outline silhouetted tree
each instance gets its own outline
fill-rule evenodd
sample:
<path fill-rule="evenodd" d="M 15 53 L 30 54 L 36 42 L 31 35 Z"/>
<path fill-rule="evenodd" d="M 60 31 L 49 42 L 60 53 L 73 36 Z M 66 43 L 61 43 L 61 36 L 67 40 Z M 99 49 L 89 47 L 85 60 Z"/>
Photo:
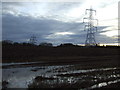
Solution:
<path fill-rule="evenodd" d="M 15 45 L 19 45 L 21 43 L 16 42 L 12 43 Z"/>
<path fill-rule="evenodd" d="M 71 43 L 63 43 L 65 44 L 61 44 L 60 47 L 65 47 L 74 46 L 76 46 Z"/>
<path fill-rule="evenodd" d="M 38 45 L 40 46 L 45 46 L 52 47 L 53 46 L 52 43 L 43 42 Z"/>
<path fill-rule="evenodd" d="M 2 43 L 2 45 L 8 45 L 13 44 L 13 41 L 9 40 L 3 40 Z"/>

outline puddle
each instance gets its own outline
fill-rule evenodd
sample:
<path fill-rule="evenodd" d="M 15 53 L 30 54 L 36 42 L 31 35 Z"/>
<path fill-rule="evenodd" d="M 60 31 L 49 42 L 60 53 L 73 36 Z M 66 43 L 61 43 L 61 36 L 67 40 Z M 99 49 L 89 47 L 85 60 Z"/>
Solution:
<path fill-rule="evenodd" d="M 91 83 L 95 82 L 94 83 L 104 78 L 104 79 L 115 78 L 120 77 L 120 72 L 116 73 L 116 71 L 114 71 L 118 68 L 106 68 L 96 69 L 80 70 L 73 70 L 67 69 L 71 66 L 74 66 L 72 65 L 59 65 L 57 66 L 41 66 L 29 67 L 9 68 L 8 70 L 8 68 L 1 70 L 3 71 L 3 75 L 2 79 L 5 81 L 8 81 L 9 83 L 7 87 L 10 88 L 28 88 L 28 85 L 32 84 L 35 78 L 38 76 L 49 77 L 47 78 L 52 77 L 56 79 L 52 80 L 45 80 L 41 83 L 43 84 L 47 83 L 45 84 L 51 85 L 51 87 L 54 87 L 54 84 L 60 84 L 64 85 L 64 83 L 69 85 L 71 85 L 75 83 L 85 83 L 91 82 Z M 102 87 L 112 83 L 116 83 L 118 81 L 114 81 L 114 80 L 112 81 L 108 81 L 108 83 L 104 82 L 102 82 L 98 84 L 96 84 L 88 88 L 93 88 Z M 88 74 L 79 75 L 81 73 L 87 73 L 91 72 L 92 73 L 96 71 L 98 71 L 103 73 L 104 74 L 100 75 L 96 73 L 95 74 L 95 75 L 90 74 L 89 76 L 89 74 L 87 75 Z M 58 76 L 56 75 L 60 75 L 58 74 L 63 74 L 63 75 L 67 74 L 71 74 L 71 75 L 71 76 L 68 77 L 62 76 L 64 77 Z M 109 75 L 105 74 L 108 70 L 112 70 L 110 71 L 113 72 L 113 73 Z M 74 74 L 75 74 L 78 73 L 78 75 L 79 76 L 72 76 L 73 73 Z M 83 85 L 87 86 L 85 84 Z M 11 63 L 14 64 L 16 63 Z M 35 63 L 34 61 L 33 63 Z M 8 65 L 7 63 L 6 65 Z M 10 63 L 9 65 L 11 65 Z M 65 71 L 67 72 L 64 72 Z"/>
<path fill-rule="evenodd" d="M 6 81 L 10 82 L 8 86 L 8 88 L 22 88 L 20 87 L 25 88 L 27 88 L 29 83 L 31 83 L 33 79 L 37 76 L 41 76 L 39 75 L 43 76 L 47 76 L 48 77 L 53 75 L 56 73 L 49 72 L 49 73 L 46 71 L 52 71 L 54 69 L 63 67 L 67 67 L 70 65 L 64 65 L 62 66 L 48 66 L 34 67 L 19 68 L 2 69 L 4 70 L 2 70 L 3 74 L 2 72 L 3 76 L 2 79 Z M 34 70 L 38 69 L 39 70 L 35 72 L 30 70 Z"/>

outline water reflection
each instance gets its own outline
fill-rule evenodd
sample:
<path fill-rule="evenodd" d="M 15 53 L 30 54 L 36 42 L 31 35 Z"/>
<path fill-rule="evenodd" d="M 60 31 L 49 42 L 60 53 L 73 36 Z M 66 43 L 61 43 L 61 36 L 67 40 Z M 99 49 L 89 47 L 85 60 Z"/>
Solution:
<path fill-rule="evenodd" d="M 68 69 L 72 66 L 73 68 L 73 65 L 60 65 L 58 66 L 41 66 L 31 67 L 13 68 L 9 68 L 11 69 L 5 68 L 3 70 L 3 80 L 9 82 L 8 87 L 13 88 L 28 88 L 28 86 L 33 85 L 33 82 L 36 87 L 40 85 L 42 87 L 47 87 L 47 84 L 50 87 L 56 87 L 60 86 L 71 87 L 75 87 L 84 89 L 85 88 L 91 88 L 102 87 L 112 83 L 116 83 L 120 81 L 116 79 L 120 78 L 120 72 L 119 68 L 113 67 L 115 68 L 105 68 L 95 69 L 79 70 L 75 69 L 77 70 Z M 40 81 L 35 81 L 35 78 L 39 76 L 43 78 L 41 78 L 42 80 Z"/>

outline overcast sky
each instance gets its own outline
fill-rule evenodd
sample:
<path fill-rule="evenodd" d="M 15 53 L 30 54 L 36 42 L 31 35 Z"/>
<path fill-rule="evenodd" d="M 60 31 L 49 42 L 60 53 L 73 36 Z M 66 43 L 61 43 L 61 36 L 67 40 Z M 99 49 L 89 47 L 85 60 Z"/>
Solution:
<path fill-rule="evenodd" d="M 86 17 L 85 13 L 85 9 L 87 9 L 91 7 L 97 11 L 97 15 L 93 17 L 99 19 L 98 30 L 95 35 L 97 44 L 98 43 L 118 43 L 118 1 L 120 0 L 82 0 L 79 2 L 2 2 L 2 34 L 3 40 L 10 40 L 18 42 L 28 42 L 30 38 L 33 34 L 37 37 L 37 41 L 38 43 L 45 42 L 49 42 L 55 44 L 53 45 L 58 45 L 62 43 L 84 44 L 86 37 L 86 31 L 84 31 L 84 27 L 83 18 Z"/>

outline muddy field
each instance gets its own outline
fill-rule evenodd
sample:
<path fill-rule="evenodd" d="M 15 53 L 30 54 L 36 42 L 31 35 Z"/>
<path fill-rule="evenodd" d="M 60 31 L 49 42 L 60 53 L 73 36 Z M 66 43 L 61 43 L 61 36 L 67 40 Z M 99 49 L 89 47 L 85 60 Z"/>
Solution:
<path fill-rule="evenodd" d="M 27 63 L 5 63 L 1 66 L 3 66 L 3 78 L 2 82 L 3 88 L 24 88 L 28 89 L 33 88 L 73 88 L 82 89 L 84 90 L 91 89 L 113 88 L 120 89 L 119 82 L 120 84 L 120 68 L 119 66 L 111 65 L 103 65 L 104 67 L 100 66 L 102 65 L 96 66 L 90 65 L 78 63 L 74 64 L 71 63 L 67 64 L 49 64 L 41 62 L 29 62 Z"/>
<path fill-rule="evenodd" d="M 15 46 L 12 45 L 8 46 L 4 46 L 3 49 L 3 62 L 0 66 L 2 69 L 2 80 L 0 83 L 2 83 L 3 89 L 6 88 L 24 88 L 28 89 L 35 88 L 73 88 L 85 90 L 94 89 L 98 89 L 111 88 L 118 89 L 120 90 L 120 67 L 119 54 L 120 48 L 118 47 L 90 47 L 92 48 L 86 47 L 49 47 L 45 47 L 31 46 Z"/>

